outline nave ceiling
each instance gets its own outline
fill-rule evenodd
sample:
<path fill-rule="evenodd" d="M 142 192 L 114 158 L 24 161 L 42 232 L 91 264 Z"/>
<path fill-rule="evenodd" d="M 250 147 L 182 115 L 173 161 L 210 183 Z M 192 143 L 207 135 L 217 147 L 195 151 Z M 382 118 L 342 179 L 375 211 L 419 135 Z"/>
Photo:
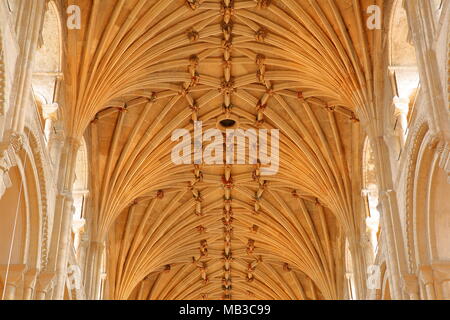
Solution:
<path fill-rule="evenodd" d="M 360 123 L 374 115 L 376 103 L 373 65 L 376 60 L 375 48 L 381 44 L 381 32 L 366 29 L 367 9 L 374 1 L 356 0 L 202 1 L 130 0 L 66 1 L 81 6 L 83 28 L 67 31 L 65 78 L 65 120 L 72 138 L 78 140 L 84 135 L 91 149 L 91 182 L 96 216 L 91 231 L 98 241 L 108 240 L 108 298 L 173 299 L 328 299 L 339 298 L 342 292 L 345 238 L 355 245 L 360 226 L 360 198 L 353 196 L 360 192 Z M 260 177 L 256 165 L 211 166 L 173 165 L 170 152 L 176 143 L 170 141 L 172 132 L 180 127 L 193 131 L 192 120 L 202 120 L 205 129 L 216 128 L 217 118 L 232 115 L 243 129 L 280 129 L 280 168 L 277 175 Z M 384 1 L 375 1 L 382 8 Z"/>

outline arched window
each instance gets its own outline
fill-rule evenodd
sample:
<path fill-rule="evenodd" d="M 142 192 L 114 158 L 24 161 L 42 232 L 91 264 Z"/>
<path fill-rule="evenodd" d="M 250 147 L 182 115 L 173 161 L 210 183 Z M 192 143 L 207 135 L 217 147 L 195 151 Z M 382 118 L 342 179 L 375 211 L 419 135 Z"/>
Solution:
<path fill-rule="evenodd" d="M 32 150 L 22 144 L 17 140 L 14 146 L 14 166 L 8 169 L 7 177 L 9 186 L 0 198 L 0 214 L 1 218 L 0 229 L 0 267 L 1 271 L 0 280 L 0 300 L 14 297 L 21 300 L 23 292 L 16 290 L 11 279 L 12 272 L 22 272 L 26 266 L 31 269 L 40 267 L 44 257 L 40 255 L 42 251 L 43 240 L 42 233 L 42 216 L 43 212 L 39 174 L 33 164 L 36 159 L 33 155 Z"/>
<path fill-rule="evenodd" d="M 23 184 L 22 175 L 18 167 L 12 167 L 9 172 L 9 177 L 11 181 L 11 187 L 7 189 L 4 195 L 0 200 L 0 204 L 2 209 L 2 222 L 0 225 L 0 265 L 11 265 L 24 263 L 25 237 L 27 209 L 26 196 Z"/>

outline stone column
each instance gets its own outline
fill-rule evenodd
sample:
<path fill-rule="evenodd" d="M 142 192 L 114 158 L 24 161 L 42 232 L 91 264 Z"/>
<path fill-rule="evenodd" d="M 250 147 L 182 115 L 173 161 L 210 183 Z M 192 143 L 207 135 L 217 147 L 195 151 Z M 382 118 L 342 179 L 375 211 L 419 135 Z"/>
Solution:
<path fill-rule="evenodd" d="M 76 158 L 80 143 L 78 139 L 71 138 L 67 138 L 66 143 L 62 157 L 59 170 L 61 177 L 59 191 L 55 208 L 55 213 L 60 216 L 61 220 L 60 221 L 58 249 L 54 252 L 58 254 L 55 258 L 56 282 L 55 284 L 54 299 L 59 300 L 63 299 L 65 283 L 66 283 L 67 271 L 67 267 L 70 247 L 71 229 L 73 214 L 73 198 L 72 193 L 75 176 L 75 172 Z"/>
<path fill-rule="evenodd" d="M 351 254 L 353 267 L 352 272 L 352 276 L 354 288 L 354 295 L 353 299 L 358 300 L 363 300 L 365 299 L 367 279 L 367 274 L 365 265 L 364 261 L 364 257 L 363 248 L 360 241 L 349 239 L 349 249 Z"/>
<path fill-rule="evenodd" d="M 398 213 L 397 197 L 393 189 L 392 172 L 389 159 L 389 152 L 383 136 L 372 139 L 377 169 L 377 180 L 380 187 L 380 202 L 382 206 L 381 220 L 383 227 L 383 232 L 385 236 L 385 244 L 389 274 L 390 278 L 392 297 L 395 301 L 403 298 L 401 287 L 400 276 L 405 268 L 405 255 L 400 223 Z M 370 133 L 373 135 L 375 130 Z"/>
<path fill-rule="evenodd" d="M 87 291 L 89 295 L 88 299 L 95 300 L 100 298 L 101 277 L 102 271 L 101 269 L 102 265 L 102 258 L 105 248 L 105 243 L 96 241 L 91 241 L 91 244 L 89 250 L 88 273 L 89 271 L 88 286 L 89 286 Z"/>
<path fill-rule="evenodd" d="M 26 269 L 26 265 L 22 264 L 18 265 L 4 265 L 0 266 L 0 277 L 4 285 L 4 292 L 1 292 L 2 300 L 12 300 L 16 299 L 16 291 L 17 287 L 23 279 L 24 273 Z"/>
<path fill-rule="evenodd" d="M 70 247 L 71 231 L 71 226 L 73 210 L 72 209 L 73 199 L 70 193 L 67 193 L 63 195 L 58 195 L 59 202 L 62 202 L 61 213 L 62 217 L 60 233 L 60 237 L 58 245 L 58 255 L 56 258 L 56 274 L 55 294 L 54 299 L 59 300 L 63 300 L 64 288 L 66 282 L 67 272 L 66 273 L 69 254 Z"/>
<path fill-rule="evenodd" d="M 350 300 L 356 300 L 355 293 L 356 288 L 355 287 L 354 285 L 353 272 L 346 272 L 345 275 L 349 297 L 347 298 Z"/>
<path fill-rule="evenodd" d="M 433 273 L 431 266 L 421 266 L 420 269 L 420 279 L 424 285 L 425 287 L 426 292 L 427 300 L 435 300 L 436 296 L 434 284 Z"/>
<path fill-rule="evenodd" d="M 37 46 L 45 11 L 46 4 L 46 0 L 22 1 L 22 6 L 17 20 L 18 32 L 18 43 L 21 44 L 19 57 L 16 66 L 16 76 L 14 80 L 11 98 L 11 102 L 14 107 L 11 130 L 22 133 L 23 131 L 26 113 L 28 109 L 29 99 L 29 91 L 31 86 L 33 61 Z"/>
<path fill-rule="evenodd" d="M 87 257 L 89 245 L 89 235 L 86 233 L 82 233 L 80 236 L 80 243 L 77 255 L 77 259 L 80 265 L 82 272 L 83 275 L 87 274 L 86 273 L 86 267 Z M 84 278 L 86 278 L 85 275 Z"/>
<path fill-rule="evenodd" d="M 32 300 L 33 294 L 35 287 L 36 279 L 38 271 L 37 269 L 30 269 L 30 270 L 26 272 L 24 280 L 24 293 L 23 300 Z"/>

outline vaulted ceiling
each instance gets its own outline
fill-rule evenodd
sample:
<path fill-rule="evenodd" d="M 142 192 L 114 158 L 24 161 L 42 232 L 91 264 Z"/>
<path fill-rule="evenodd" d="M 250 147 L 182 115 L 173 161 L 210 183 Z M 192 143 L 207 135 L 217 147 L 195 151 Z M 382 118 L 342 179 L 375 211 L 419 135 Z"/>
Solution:
<path fill-rule="evenodd" d="M 381 40 L 380 32 L 367 30 L 365 11 L 374 2 L 383 7 L 383 1 L 347 0 L 172 0 L 72 0 L 67 3 L 80 5 L 83 16 L 81 30 L 68 30 L 66 42 L 66 107 L 65 120 L 73 137 L 87 136 L 92 156 L 91 177 L 94 199 L 93 233 L 98 240 L 108 240 L 108 298 L 116 299 L 337 299 L 343 294 L 344 247 L 346 236 L 353 242 L 360 229 L 360 120 L 373 116 L 375 107 L 374 57 Z M 203 120 L 204 129 L 215 128 L 217 119 L 224 115 L 236 117 L 242 129 L 280 129 L 280 171 L 275 176 L 260 176 L 258 166 L 248 165 L 214 166 L 174 165 L 171 160 L 171 134 L 175 129 L 184 128 L 193 131 L 192 119 Z"/>

